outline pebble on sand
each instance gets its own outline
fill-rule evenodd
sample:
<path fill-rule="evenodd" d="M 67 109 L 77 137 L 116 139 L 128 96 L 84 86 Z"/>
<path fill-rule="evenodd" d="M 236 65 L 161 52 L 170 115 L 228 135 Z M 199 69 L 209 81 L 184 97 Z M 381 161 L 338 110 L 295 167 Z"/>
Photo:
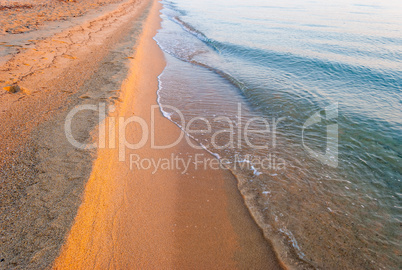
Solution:
<path fill-rule="evenodd" d="M 18 86 L 20 85 L 15 84 L 13 85 L 11 85 L 3 87 L 3 89 L 11 93 L 14 93 L 21 92 L 28 95 L 32 93 L 31 92 L 29 89 L 22 87 Z"/>
<path fill-rule="evenodd" d="M 15 93 L 20 91 L 20 87 L 17 85 L 12 85 L 4 87 L 3 88 L 3 89 L 11 93 Z"/>

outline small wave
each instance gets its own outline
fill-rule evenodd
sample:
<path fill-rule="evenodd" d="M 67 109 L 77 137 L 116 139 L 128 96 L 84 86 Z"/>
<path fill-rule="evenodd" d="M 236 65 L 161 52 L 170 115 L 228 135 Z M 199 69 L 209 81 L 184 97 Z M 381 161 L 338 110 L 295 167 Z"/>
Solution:
<path fill-rule="evenodd" d="M 189 24 L 180 19 L 180 17 L 179 16 L 176 16 L 172 17 L 172 20 L 180 25 L 185 30 L 195 36 L 199 39 L 205 42 L 209 42 L 209 40 L 205 34 L 193 27 Z"/>
<path fill-rule="evenodd" d="M 344 80 L 355 81 L 359 81 L 363 84 L 371 84 L 378 85 L 382 87 L 386 86 L 389 91 L 393 92 L 402 88 L 402 81 L 397 78 L 402 78 L 402 72 L 391 70 L 380 70 L 364 66 L 352 65 L 344 63 L 321 59 L 301 56 L 289 53 L 283 53 L 276 51 L 272 51 L 232 44 L 215 41 L 211 41 L 219 51 L 228 53 L 233 56 L 251 61 L 256 64 L 273 68 L 283 69 L 296 75 L 305 76 L 307 70 L 313 71 L 323 76 L 330 76 L 333 80 L 335 76 Z"/>
<path fill-rule="evenodd" d="M 207 37 L 204 33 L 194 27 L 190 24 L 184 21 L 178 16 L 168 16 L 169 19 L 178 24 L 181 28 L 206 44 L 211 48 L 216 51 L 219 51 L 219 49 L 215 44 L 216 41 Z"/>
<path fill-rule="evenodd" d="M 204 63 L 194 60 L 190 58 L 185 58 L 176 54 L 172 51 L 170 50 L 166 50 L 159 41 L 155 38 L 154 39 L 160 48 L 165 52 L 182 61 L 190 63 L 207 69 L 213 72 L 223 78 L 234 86 L 238 89 L 240 94 L 245 98 L 246 98 L 245 93 L 248 89 L 245 83 L 244 83 L 237 79 L 233 76 L 219 69 L 213 67 Z"/>
<path fill-rule="evenodd" d="M 215 157 L 219 160 L 223 158 L 218 154 L 219 153 L 213 152 L 204 145 L 201 143 L 193 136 L 187 132 L 186 132 L 185 128 L 181 126 L 178 122 L 174 121 L 171 116 L 174 114 L 170 113 L 163 109 L 163 105 L 161 101 L 161 97 L 160 93 L 163 87 L 162 88 L 162 83 L 161 78 L 163 75 L 163 71 L 158 77 L 158 82 L 159 86 L 157 92 L 157 102 L 161 111 L 162 115 L 168 119 L 177 126 L 189 137 L 198 143 L 202 148 Z"/>
<path fill-rule="evenodd" d="M 300 258 L 302 259 L 306 256 L 305 255 L 301 250 L 296 239 L 292 233 L 288 230 L 284 228 L 280 228 L 279 231 L 285 235 L 288 239 L 292 246 L 295 250 Z"/>
<path fill-rule="evenodd" d="M 174 11 L 183 16 L 187 14 L 188 13 L 184 10 L 179 8 L 174 2 L 165 0 L 161 2 L 163 3 L 163 4 L 166 8 L 170 8 L 169 9 Z"/>
<path fill-rule="evenodd" d="M 289 53 L 284 53 L 277 51 L 272 51 L 233 44 L 226 42 L 221 42 L 210 38 L 190 24 L 184 21 L 179 16 L 170 17 L 170 19 L 178 24 L 187 32 L 191 34 L 203 42 L 211 48 L 216 51 L 229 54 L 235 57 L 241 58 L 259 65 L 266 66 L 273 68 L 283 69 L 296 75 L 305 76 L 307 70 L 313 71 L 321 76 L 329 76 L 334 80 L 334 76 L 343 80 L 347 80 L 356 82 L 358 80 L 363 84 L 378 85 L 382 87 L 386 87 L 391 92 L 399 91 L 402 87 L 402 81 L 397 78 L 402 78 L 402 72 L 393 70 L 381 70 L 359 65 L 354 65 L 316 58 L 302 56 Z"/>

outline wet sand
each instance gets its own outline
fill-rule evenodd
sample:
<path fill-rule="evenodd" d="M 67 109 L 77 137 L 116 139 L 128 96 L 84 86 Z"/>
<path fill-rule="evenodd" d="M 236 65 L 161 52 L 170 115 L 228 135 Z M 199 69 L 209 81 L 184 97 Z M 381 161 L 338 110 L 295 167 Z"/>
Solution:
<path fill-rule="evenodd" d="M 64 132 L 64 121 L 68 112 L 76 105 L 114 104 L 117 109 L 110 117 L 138 115 L 151 126 L 151 106 L 156 104 L 157 78 L 164 68 L 163 53 L 152 38 L 160 25 L 159 10 L 161 5 L 155 1 L 138 0 L 96 19 L 37 42 L 34 47 L 15 56 L 2 67 L 1 78 L 4 84 L 16 83 L 26 90 L 13 93 L 2 91 L 0 97 L 1 109 L 0 113 L 1 197 L 1 268 L 43 269 L 52 265 L 56 269 L 120 268 L 174 269 L 281 269 L 271 247 L 249 214 L 238 191 L 236 181 L 229 171 L 196 169 L 193 165 L 183 175 L 181 170 L 160 170 L 153 174 L 151 170 L 130 169 L 129 155 L 134 154 L 144 158 L 170 158 L 172 154 L 184 157 L 199 155 L 213 159 L 206 151 L 192 149 L 185 140 L 169 149 L 152 149 L 149 139 L 145 146 L 136 150 L 127 150 L 125 162 L 118 162 L 119 150 L 108 144 L 106 148 L 97 150 L 78 150 L 67 142 Z M 97 113 L 87 111 L 76 116 L 72 132 L 78 141 L 90 143 L 104 136 L 109 140 L 111 134 L 98 132 Z M 180 134 L 180 129 L 161 114 L 156 106 L 154 111 L 156 126 L 156 144 L 171 144 Z M 141 130 L 138 125 L 128 125 L 125 138 L 132 143 L 138 141 Z M 152 1 L 152 10 L 148 8 Z"/>

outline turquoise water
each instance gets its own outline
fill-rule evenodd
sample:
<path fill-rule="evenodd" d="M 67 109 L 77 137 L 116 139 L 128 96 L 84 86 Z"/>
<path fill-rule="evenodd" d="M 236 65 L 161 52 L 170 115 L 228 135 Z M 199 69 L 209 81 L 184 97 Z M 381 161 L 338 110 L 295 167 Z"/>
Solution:
<path fill-rule="evenodd" d="M 212 131 L 227 130 L 233 125 L 235 134 L 221 133 L 213 141 L 209 132 L 194 134 L 194 138 L 209 151 L 226 162 L 228 167 L 238 179 L 240 190 L 250 211 L 268 239 L 272 242 L 280 258 L 284 263 L 302 268 L 345 269 L 399 269 L 401 263 L 402 183 L 402 4 L 395 1 L 268 1 L 256 0 L 244 1 L 175 0 L 163 1 L 162 28 L 155 38 L 166 54 L 167 67 L 160 76 L 159 104 L 178 107 L 187 122 L 194 117 L 202 117 L 212 122 Z M 247 141 L 238 127 L 248 125 L 261 130 L 269 123 L 270 133 L 252 133 Z M 183 128 L 178 114 L 164 110 L 166 116 Z M 269 158 L 272 166 L 260 167 L 252 162 Z M 233 135 L 236 141 L 234 145 L 229 144 Z M 263 150 L 254 145 L 268 145 Z M 200 128 L 206 123 L 198 123 Z M 253 118 L 260 119 L 250 123 Z"/>

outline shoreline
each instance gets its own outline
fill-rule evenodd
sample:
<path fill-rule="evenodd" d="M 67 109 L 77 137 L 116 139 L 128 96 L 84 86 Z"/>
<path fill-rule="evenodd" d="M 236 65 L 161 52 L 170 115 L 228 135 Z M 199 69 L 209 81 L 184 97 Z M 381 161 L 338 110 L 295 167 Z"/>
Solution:
<path fill-rule="evenodd" d="M 184 268 L 192 267 L 203 268 L 231 268 L 280 269 L 274 253 L 263 237 L 262 232 L 254 222 L 244 204 L 233 177 L 229 171 L 218 171 L 208 170 L 200 172 L 192 168 L 184 175 L 177 171 L 156 172 L 153 176 L 149 171 L 132 171 L 126 162 L 117 162 L 119 154 L 117 149 L 103 149 L 99 151 L 85 192 L 84 201 L 80 208 L 66 243 L 54 265 L 55 270 L 73 267 L 125 268 L 129 267 Z M 144 29 L 131 66 L 131 73 L 122 88 L 121 101 L 116 112 L 111 114 L 112 117 L 128 117 L 134 115 L 140 117 L 150 124 L 150 107 L 156 104 L 157 78 L 164 68 L 165 64 L 163 54 L 153 38 L 160 24 L 159 12 L 160 4 L 155 2 Z M 148 143 L 143 147 L 132 152 L 140 156 L 159 158 L 169 157 L 172 153 L 190 155 L 201 154 L 213 158 L 206 151 L 193 149 L 181 141 L 177 146 L 164 150 L 153 150 Z M 163 135 L 156 136 L 156 144 L 169 144 L 179 135 L 180 129 L 161 114 L 159 108 L 155 114 L 157 125 L 155 132 Z M 128 127 L 127 138 L 130 142 L 137 141 L 136 135 L 142 130 L 137 124 L 136 127 Z"/>

